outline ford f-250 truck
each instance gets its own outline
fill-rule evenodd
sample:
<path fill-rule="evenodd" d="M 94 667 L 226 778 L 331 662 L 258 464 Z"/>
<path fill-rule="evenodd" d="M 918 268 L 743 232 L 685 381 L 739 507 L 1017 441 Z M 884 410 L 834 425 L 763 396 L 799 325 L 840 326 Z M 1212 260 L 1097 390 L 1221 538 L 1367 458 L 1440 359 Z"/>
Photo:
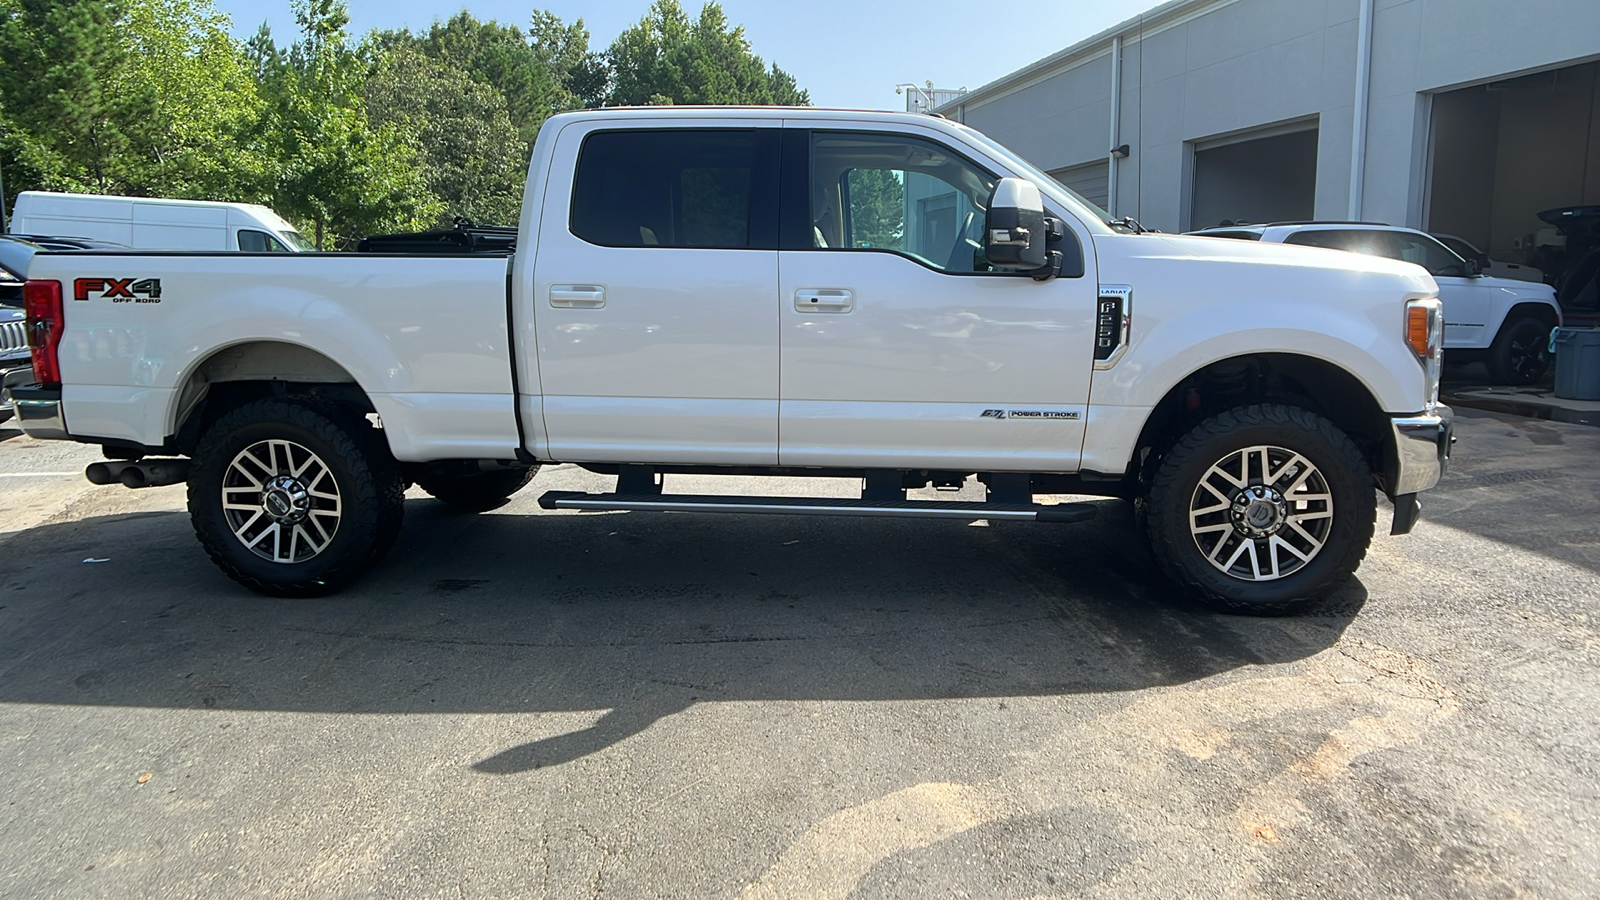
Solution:
<path fill-rule="evenodd" d="M 1394 500 L 1393 532 L 1408 532 L 1448 460 L 1452 414 L 1436 401 L 1443 324 L 1434 279 L 1416 265 L 1331 251 L 1149 233 L 1092 205 L 980 133 L 937 117 L 808 109 L 670 108 L 587 111 L 553 116 L 535 141 L 515 252 L 483 256 L 205 253 L 38 253 L 25 286 L 37 384 L 12 388 L 22 426 L 31 436 L 100 443 L 108 460 L 89 469 L 90 481 L 138 486 L 186 481 L 193 526 L 208 555 L 232 578 L 261 593 L 300 596 L 336 590 L 376 562 L 395 540 L 409 483 L 461 508 L 490 508 L 524 486 L 542 463 L 564 461 L 618 477 L 614 493 L 546 492 L 545 509 L 728 512 L 1083 521 L 1094 505 L 1040 503 L 1034 495 L 1085 494 L 1133 499 L 1161 566 L 1197 597 L 1235 612 L 1290 613 L 1326 593 L 1354 572 L 1373 535 L 1377 488 Z M 674 473 L 857 477 L 860 499 L 668 495 L 661 476 Z M 958 485 L 975 476 L 987 489 L 983 502 L 908 500 L 907 489 Z"/>

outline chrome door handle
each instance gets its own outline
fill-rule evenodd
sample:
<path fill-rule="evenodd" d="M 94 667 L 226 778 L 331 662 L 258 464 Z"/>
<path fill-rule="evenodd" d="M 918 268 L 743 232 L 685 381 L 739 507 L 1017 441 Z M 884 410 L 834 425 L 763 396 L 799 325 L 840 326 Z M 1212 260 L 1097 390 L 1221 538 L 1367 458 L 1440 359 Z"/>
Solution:
<path fill-rule="evenodd" d="M 794 307 L 798 312 L 814 312 L 847 313 L 854 309 L 854 292 L 847 289 L 802 289 L 795 292 Z"/>
<path fill-rule="evenodd" d="M 548 296 L 550 307 L 596 309 L 605 307 L 605 288 L 600 285 L 570 284 L 554 284 L 549 287 Z"/>

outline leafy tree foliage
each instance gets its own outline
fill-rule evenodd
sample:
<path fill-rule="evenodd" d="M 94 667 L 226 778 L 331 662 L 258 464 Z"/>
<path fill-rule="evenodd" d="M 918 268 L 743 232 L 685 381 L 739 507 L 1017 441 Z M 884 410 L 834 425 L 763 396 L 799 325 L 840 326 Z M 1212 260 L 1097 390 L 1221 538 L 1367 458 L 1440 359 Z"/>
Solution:
<path fill-rule="evenodd" d="M 277 161 L 271 187 L 274 208 L 296 220 L 310 223 L 317 249 L 342 246 L 366 233 L 422 227 L 438 212 L 440 203 L 430 192 L 413 144 L 398 124 L 375 124 L 368 119 L 362 94 L 367 68 L 348 43 L 348 12 L 342 0 L 292 0 L 302 37 L 286 51 L 277 48 L 265 26 L 249 47 L 267 98 L 267 114 L 258 133 L 271 159 Z"/>
<path fill-rule="evenodd" d="M 808 105 L 810 96 L 798 88 L 794 78 L 774 65 L 769 68 L 752 52 L 742 27 L 730 28 L 719 4 L 707 3 L 696 20 L 691 21 L 678 0 L 656 0 L 642 21 L 620 34 L 608 50 L 612 79 L 608 105 L 722 104 Z"/>
<path fill-rule="evenodd" d="M 857 247 L 869 247 L 903 249 L 905 233 L 905 206 L 903 173 L 897 170 L 881 169 L 857 169 L 850 172 L 848 182 L 851 230 L 851 237 Z"/>
<path fill-rule="evenodd" d="M 411 45 L 383 52 L 363 92 L 373 124 L 392 127 L 408 136 L 419 157 L 429 191 L 441 202 L 443 215 L 435 224 L 446 225 L 450 217 L 464 216 L 481 223 L 509 224 L 518 221 L 528 148 L 510 119 L 503 94 Z"/>
<path fill-rule="evenodd" d="M 138 149 L 149 145 L 155 134 L 156 97 L 146 84 L 131 83 L 122 75 L 133 61 L 133 47 L 117 32 L 122 9 L 107 0 L 21 0 L 0 12 L 0 57 L 6 64 L 0 71 L 0 100 L 29 150 L 28 159 L 53 182 L 107 192 L 134 188 L 140 180 Z"/>
<path fill-rule="evenodd" d="M 318 247 L 345 247 L 364 234 L 444 224 L 456 214 L 497 225 L 516 222 L 529 150 L 544 120 L 561 110 L 624 104 L 674 103 L 805 104 L 809 98 L 790 75 L 754 56 L 742 28 L 730 26 L 720 6 L 708 2 L 692 21 L 677 0 L 659 0 L 605 51 L 594 50 L 582 19 L 569 23 L 547 11 L 533 11 L 525 27 L 478 20 L 464 11 L 423 31 L 373 32 L 357 45 L 350 38 L 345 0 L 291 0 L 300 35 L 282 46 L 265 27 L 246 43 L 230 37 L 228 19 L 208 0 L 0 0 L 0 169 L 8 194 L 37 189 L 260 202 L 269 204 L 314 236 Z"/>

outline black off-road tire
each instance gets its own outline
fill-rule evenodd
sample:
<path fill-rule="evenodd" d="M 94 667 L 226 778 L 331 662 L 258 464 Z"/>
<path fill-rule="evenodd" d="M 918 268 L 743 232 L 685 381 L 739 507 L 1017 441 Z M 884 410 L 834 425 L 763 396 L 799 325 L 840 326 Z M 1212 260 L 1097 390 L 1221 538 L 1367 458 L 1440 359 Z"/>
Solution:
<path fill-rule="evenodd" d="M 313 597 L 332 593 L 357 578 L 385 555 L 397 537 L 403 520 L 404 486 L 400 467 L 390 454 L 381 434 L 359 415 L 333 403 L 307 399 L 258 399 L 222 415 L 202 436 L 193 454 L 194 463 L 188 483 L 188 506 L 196 536 L 214 563 L 228 576 L 253 591 L 276 597 Z M 234 460 L 242 451 L 264 440 L 287 440 L 316 454 L 336 484 L 342 509 L 337 528 L 321 553 L 303 561 L 277 562 L 257 556 L 234 532 L 222 504 L 222 487 Z"/>
<path fill-rule="evenodd" d="M 1372 538 L 1376 508 L 1374 484 L 1368 463 L 1348 436 L 1327 419 L 1299 407 L 1277 404 L 1260 404 L 1236 408 L 1204 420 L 1187 433 L 1164 455 L 1139 506 L 1152 551 L 1161 569 L 1199 601 L 1226 613 L 1271 616 L 1291 615 L 1306 611 L 1350 578 L 1364 556 Z M 1224 572 L 1209 562 L 1190 529 L 1190 510 L 1201 480 L 1212 467 L 1240 450 L 1261 445 L 1280 447 L 1303 455 L 1325 478 L 1332 501 L 1332 520 L 1321 549 L 1297 570 L 1274 580 L 1247 581 Z"/>
<path fill-rule="evenodd" d="M 529 483 L 538 471 L 538 466 L 531 466 L 460 475 L 421 475 L 416 478 L 416 484 L 433 497 L 455 509 L 466 512 L 481 512 L 496 508 Z"/>
<path fill-rule="evenodd" d="M 1544 377 L 1550 365 L 1549 340 L 1552 323 L 1540 317 L 1524 315 L 1505 323 L 1489 349 L 1486 360 L 1490 375 L 1497 383 L 1518 386 L 1536 384 Z"/>

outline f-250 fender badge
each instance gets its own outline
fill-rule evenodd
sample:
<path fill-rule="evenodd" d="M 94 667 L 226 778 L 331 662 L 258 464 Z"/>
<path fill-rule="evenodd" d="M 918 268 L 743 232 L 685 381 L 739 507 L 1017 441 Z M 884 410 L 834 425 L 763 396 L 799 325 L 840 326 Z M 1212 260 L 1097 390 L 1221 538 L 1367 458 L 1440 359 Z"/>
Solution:
<path fill-rule="evenodd" d="M 79 278 L 74 281 L 74 301 L 85 301 L 96 298 L 109 298 L 115 303 L 161 303 L 162 289 L 160 279 L 150 278 L 145 279 L 97 277 L 93 278 Z"/>
<path fill-rule="evenodd" d="M 1080 419 L 1080 413 L 1076 411 L 984 409 L 981 414 L 980 418 L 1005 419 L 1062 420 L 1070 421 Z"/>

